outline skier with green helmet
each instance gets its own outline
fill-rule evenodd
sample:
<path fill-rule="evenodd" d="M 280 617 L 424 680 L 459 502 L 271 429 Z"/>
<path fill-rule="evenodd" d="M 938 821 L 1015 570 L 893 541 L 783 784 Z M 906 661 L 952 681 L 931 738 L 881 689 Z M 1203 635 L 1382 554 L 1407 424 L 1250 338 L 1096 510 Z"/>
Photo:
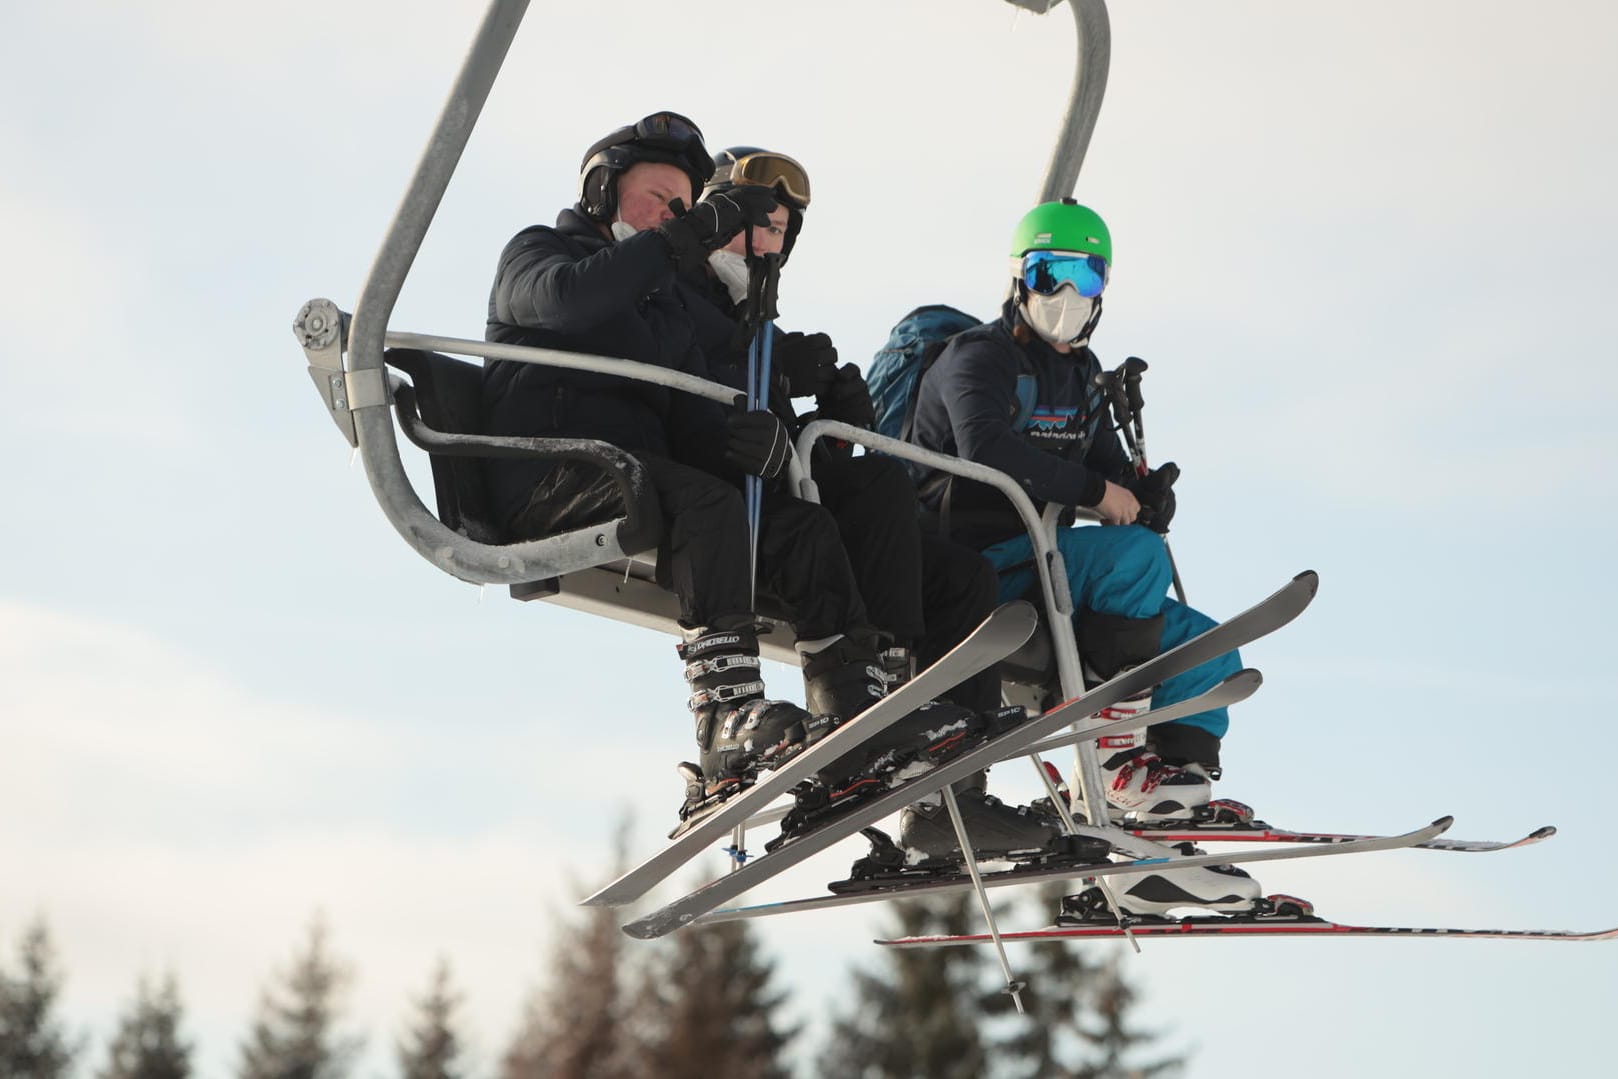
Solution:
<path fill-rule="evenodd" d="M 1067 199 L 1035 206 L 1015 227 L 1010 253 L 1013 289 L 998 320 L 956 334 L 922 379 L 916 403 L 912 440 L 924 447 L 995 468 L 1018 479 L 1035 503 L 1088 509 L 1108 527 L 1062 527 L 1057 535 L 1071 591 L 1080 655 L 1087 683 L 1096 684 L 1214 626 L 1214 620 L 1167 596 L 1173 573 L 1163 538 L 1173 515 L 1176 467 L 1170 463 L 1139 477 L 1107 416 L 1107 396 L 1096 380 L 1104 369 L 1088 345 L 1099 321 L 1113 259 L 1111 233 L 1096 211 Z M 1139 821 L 1185 821 L 1206 818 L 1229 717 L 1222 707 L 1132 734 L 1101 738 L 1097 745 L 1110 808 Z M 921 482 L 922 498 L 949 534 L 981 550 L 999 569 L 1002 601 L 1038 590 L 1031 542 L 1010 503 L 994 488 L 935 471 Z M 1118 893 L 1121 903 L 1134 914 L 1162 913 L 1182 904 L 1232 912 L 1250 910 L 1259 894 L 1257 882 L 1232 866 L 1129 877 Z M 1241 668 L 1234 651 L 1168 680 L 1120 710 L 1120 717 L 1192 698 Z"/>

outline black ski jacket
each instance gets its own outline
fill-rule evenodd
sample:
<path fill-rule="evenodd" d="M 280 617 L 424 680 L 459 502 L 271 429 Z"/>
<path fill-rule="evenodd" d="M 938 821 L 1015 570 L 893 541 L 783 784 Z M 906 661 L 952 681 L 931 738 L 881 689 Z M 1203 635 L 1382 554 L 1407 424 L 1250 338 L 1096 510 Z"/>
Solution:
<path fill-rule="evenodd" d="M 517 234 L 502 251 L 490 296 L 485 336 L 489 341 L 581 352 L 632 360 L 708 378 L 694 313 L 687 290 L 678 284 L 667 242 L 656 231 L 645 231 L 617 243 L 604 238 L 594 223 L 570 208 L 560 213 L 555 227 L 533 226 Z M 628 450 L 653 453 L 730 478 L 735 471 L 722 460 L 725 442 L 724 407 L 705 398 L 615 376 L 499 360 L 487 362 L 483 390 L 483 423 L 488 434 L 601 439 Z M 540 462 L 493 460 L 486 463 L 495 512 L 506 521 L 526 505 L 531 491 L 553 466 Z"/>
<path fill-rule="evenodd" d="M 700 280 L 681 275 L 679 286 L 688 303 L 711 378 L 744 394 L 747 387 L 749 340 L 743 333 L 738 317 L 739 309 L 723 285 L 705 273 Z M 787 380 L 779 365 L 772 369 L 768 400 L 769 409 L 781 419 L 794 438 L 800 430 L 803 422 L 793 410 Z M 774 338 L 778 341 L 785 335 L 777 328 Z"/>
<path fill-rule="evenodd" d="M 1000 319 L 956 334 L 922 379 L 916 406 L 913 439 L 918 445 L 1001 470 L 1018 481 L 1035 502 L 1090 507 L 1100 503 L 1107 481 L 1122 482 L 1132 475 L 1128 458 L 1107 417 L 1106 400 L 1092 382 L 1102 367 L 1088 347 L 1063 355 L 1037 337 L 1020 345 L 1011 334 L 1019 316 L 1009 300 Z M 924 478 L 921 488 L 924 503 L 942 516 L 950 534 L 980 549 L 1026 531 L 1008 500 L 991 486 L 934 472 Z M 1019 375 L 1033 380 L 1032 392 L 1019 397 Z"/>

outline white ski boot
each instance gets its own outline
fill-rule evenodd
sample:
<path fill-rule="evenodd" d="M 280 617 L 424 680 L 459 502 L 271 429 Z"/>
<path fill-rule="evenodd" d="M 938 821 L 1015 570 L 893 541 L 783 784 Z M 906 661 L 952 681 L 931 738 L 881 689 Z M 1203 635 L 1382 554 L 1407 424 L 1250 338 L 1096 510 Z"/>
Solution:
<path fill-rule="evenodd" d="M 1172 910 L 1191 908 L 1225 914 L 1251 915 L 1266 910 L 1260 884 L 1238 866 L 1221 865 L 1165 869 L 1150 873 L 1112 876 L 1108 882 L 1122 912 L 1127 916 L 1167 918 Z M 1099 887 L 1092 887 L 1078 894 L 1064 897 L 1057 919 L 1057 925 L 1093 924 L 1098 921 L 1113 922 L 1112 914 Z M 1184 855 L 1201 854 L 1201 850 L 1188 843 L 1176 846 Z"/>
<path fill-rule="evenodd" d="M 1104 736 L 1097 740 L 1097 758 L 1101 768 L 1107 802 L 1118 814 L 1127 814 L 1140 821 L 1189 820 L 1199 815 L 1213 798 L 1208 772 L 1198 766 L 1182 768 L 1165 763 L 1148 744 L 1145 729 L 1128 733 Z M 1135 717 L 1150 708 L 1150 691 L 1102 711 L 1102 717 L 1115 720 Z"/>

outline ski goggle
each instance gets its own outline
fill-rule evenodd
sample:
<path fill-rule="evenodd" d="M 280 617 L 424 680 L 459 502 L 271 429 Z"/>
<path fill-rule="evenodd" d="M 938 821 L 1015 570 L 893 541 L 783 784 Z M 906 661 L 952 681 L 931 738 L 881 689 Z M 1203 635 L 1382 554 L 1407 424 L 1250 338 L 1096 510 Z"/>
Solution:
<path fill-rule="evenodd" d="M 670 112 L 659 112 L 646 117 L 636 123 L 633 130 L 637 139 L 644 141 L 657 141 L 683 146 L 693 141 L 700 144 L 704 141 L 702 133 L 695 123 L 682 115 Z"/>
<path fill-rule="evenodd" d="M 726 179 L 733 184 L 747 184 L 774 188 L 792 202 L 795 208 L 801 210 L 807 208 L 810 201 L 810 187 L 806 170 L 795 160 L 782 154 L 766 151 L 757 151 L 734 159 L 727 178 L 715 176 L 715 180 Z"/>
<path fill-rule="evenodd" d="M 1108 280 L 1109 268 L 1106 260 L 1098 255 L 1069 252 L 1041 250 L 1029 252 L 1022 260 L 1020 280 L 1032 291 L 1042 295 L 1052 295 L 1065 284 L 1071 284 L 1082 297 L 1094 297 L 1101 294 Z"/>

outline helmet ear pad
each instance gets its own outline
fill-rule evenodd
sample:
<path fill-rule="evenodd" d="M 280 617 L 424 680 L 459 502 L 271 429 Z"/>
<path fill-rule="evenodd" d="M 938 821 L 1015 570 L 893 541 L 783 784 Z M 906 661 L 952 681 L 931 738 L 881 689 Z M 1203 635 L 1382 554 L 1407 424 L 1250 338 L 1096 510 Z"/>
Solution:
<path fill-rule="evenodd" d="M 588 169 L 582 178 L 579 208 L 585 216 L 599 222 L 610 221 L 616 209 L 616 184 L 613 179 L 619 170 L 604 164 Z"/>
<path fill-rule="evenodd" d="M 598 152 L 587 160 L 581 172 L 579 210 L 587 217 L 599 223 L 609 223 L 616 214 L 618 201 L 617 185 L 621 175 L 636 164 L 647 162 L 673 165 L 685 172 L 691 184 L 691 206 L 697 201 L 704 181 L 690 172 L 687 163 L 675 155 L 653 151 L 637 146 L 612 146 Z"/>

